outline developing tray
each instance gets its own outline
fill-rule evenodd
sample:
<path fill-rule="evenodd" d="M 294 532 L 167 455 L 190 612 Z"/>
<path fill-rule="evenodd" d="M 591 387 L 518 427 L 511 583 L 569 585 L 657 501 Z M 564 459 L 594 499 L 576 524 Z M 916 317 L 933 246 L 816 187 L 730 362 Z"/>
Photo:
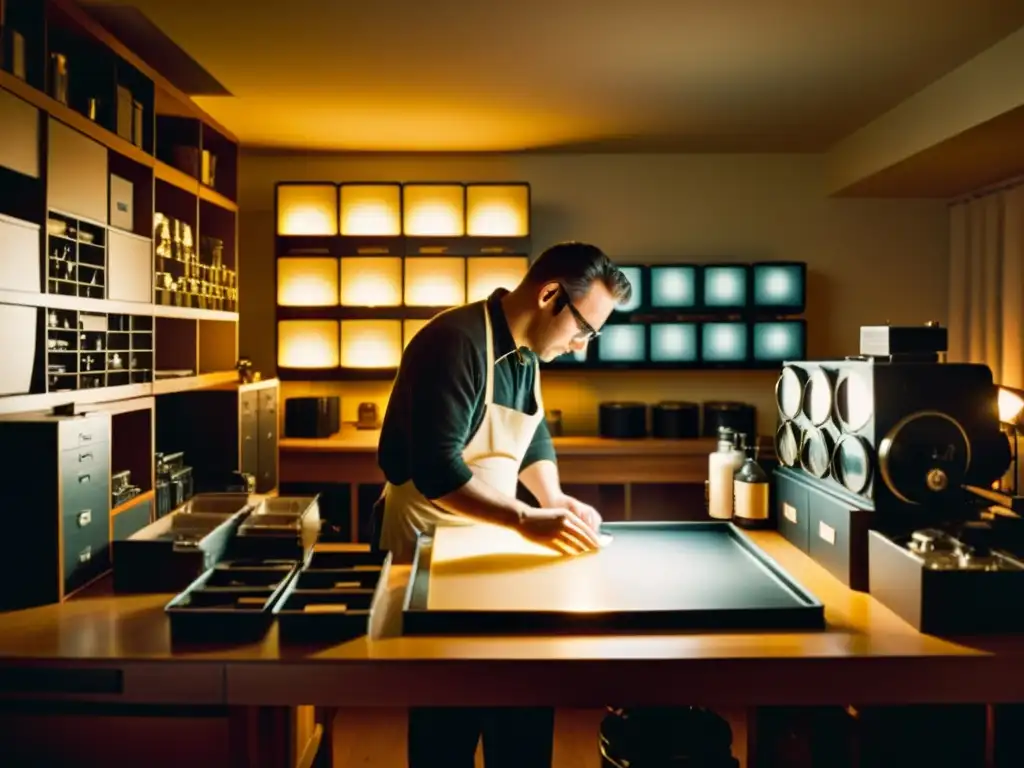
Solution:
<path fill-rule="evenodd" d="M 389 555 L 373 555 L 371 563 L 366 556 L 371 553 L 348 552 L 314 553 L 309 565 L 297 574 L 273 609 L 278 621 L 279 638 L 283 642 L 343 642 L 367 634 L 372 611 L 386 590 L 391 560 Z M 313 567 L 319 556 L 319 564 L 329 564 L 335 567 Z"/>
<path fill-rule="evenodd" d="M 256 641 L 264 635 L 275 619 L 271 609 L 297 573 L 295 564 L 264 567 L 242 567 L 227 565 L 211 568 L 167 604 L 165 611 L 169 616 L 173 641 L 205 642 Z"/>
<path fill-rule="evenodd" d="M 605 523 L 601 531 L 613 536 L 611 544 L 597 552 L 576 557 L 536 554 L 496 554 L 488 550 L 486 538 L 476 542 L 471 537 L 490 535 L 483 526 L 438 528 L 433 536 L 420 536 L 403 605 L 403 626 L 405 634 L 438 634 L 615 633 L 645 631 L 818 630 L 825 628 L 823 604 L 801 586 L 739 529 L 729 522 L 625 523 Z M 442 561 L 446 552 L 459 554 Z"/>

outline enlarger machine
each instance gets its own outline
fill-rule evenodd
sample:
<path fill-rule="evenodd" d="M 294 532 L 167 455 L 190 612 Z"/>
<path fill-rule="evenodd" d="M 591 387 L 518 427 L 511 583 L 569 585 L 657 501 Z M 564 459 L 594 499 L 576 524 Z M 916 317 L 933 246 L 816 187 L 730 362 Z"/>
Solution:
<path fill-rule="evenodd" d="M 839 360 L 786 362 L 776 385 L 779 424 L 776 436 L 776 502 L 779 532 L 852 588 L 867 592 L 922 631 L 949 634 L 1020 631 L 1024 626 L 1024 613 L 1016 609 L 1024 595 L 1024 539 L 1019 511 L 1024 507 L 1013 482 L 1013 494 L 998 489 L 1016 454 L 1000 417 L 1001 392 L 988 365 L 944 362 L 948 331 L 933 322 L 920 327 L 862 326 L 859 355 Z"/>

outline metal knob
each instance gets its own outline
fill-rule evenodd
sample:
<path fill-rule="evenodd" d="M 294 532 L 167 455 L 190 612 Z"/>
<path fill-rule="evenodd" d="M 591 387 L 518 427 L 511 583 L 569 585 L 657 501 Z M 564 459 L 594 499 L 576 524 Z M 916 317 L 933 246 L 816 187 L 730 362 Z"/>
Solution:
<path fill-rule="evenodd" d="M 948 477 L 944 471 L 940 469 L 932 469 L 927 473 L 926 480 L 926 485 L 929 490 L 936 492 L 940 492 L 944 490 L 948 487 Z"/>

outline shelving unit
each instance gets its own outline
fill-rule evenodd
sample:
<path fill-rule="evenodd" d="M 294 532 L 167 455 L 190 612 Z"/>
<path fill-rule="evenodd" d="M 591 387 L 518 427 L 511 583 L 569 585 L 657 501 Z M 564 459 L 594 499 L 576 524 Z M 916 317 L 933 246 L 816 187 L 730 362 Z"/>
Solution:
<path fill-rule="evenodd" d="M 176 391 L 206 385 L 200 374 L 233 375 L 237 354 L 237 139 L 116 39 L 72 0 L 7 0 L 0 53 L 0 132 L 6 137 L 0 155 L 0 239 L 6 263 L 0 270 L 0 313 L 30 328 L 16 340 L 8 330 L 5 340 L 35 349 L 17 356 L 0 389 L 0 414 L 42 410 L 67 402 L 88 403 L 134 395 L 155 395 L 164 360 L 174 364 Z M 129 326 L 110 355 L 79 347 L 73 334 L 49 329 L 46 318 L 55 311 L 70 313 L 82 333 L 101 334 L 109 331 L 83 329 L 81 322 L 111 322 L 114 315 L 130 315 Z M 169 317 L 184 322 L 176 327 L 196 342 L 181 366 L 181 343 L 173 338 L 171 350 L 130 347 L 136 328 L 148 327 L 153 344 L 157 343 L 156 320 Z M 186 250 L 180 237 L 163 238 L 168 215 L 187 224 L 191 242 Z M 62 349 L 47 346 L 60 340 Z"/>
<path fill-rule="evenodd" d="M 393 377 L 404 348 L 427 320 L 447 308 L 487 297 L 496 287 L 513 288 L 526 272 L 530 254 L 530 187 L 522 182 L 492 183 L 397 183 L 280 182 L 276 190 L 276 266 L 277 312 L 276 338 L 278 374 L 282 379 L 388 380 Z"/>

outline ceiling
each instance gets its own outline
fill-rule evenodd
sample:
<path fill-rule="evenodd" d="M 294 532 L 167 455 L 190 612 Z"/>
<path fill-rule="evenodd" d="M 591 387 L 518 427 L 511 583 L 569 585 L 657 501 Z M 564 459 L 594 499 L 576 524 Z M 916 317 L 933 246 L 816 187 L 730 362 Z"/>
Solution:
<path fill-rule="evenodd" d="M 198 104 L 250 146 L 311 150 L 386 151 L 822 151 L 1024 25 L 1024 0 L 369 0 L 90 0 L 94 4 L 135 6 L 233 95 L 195 97 Z"/>

